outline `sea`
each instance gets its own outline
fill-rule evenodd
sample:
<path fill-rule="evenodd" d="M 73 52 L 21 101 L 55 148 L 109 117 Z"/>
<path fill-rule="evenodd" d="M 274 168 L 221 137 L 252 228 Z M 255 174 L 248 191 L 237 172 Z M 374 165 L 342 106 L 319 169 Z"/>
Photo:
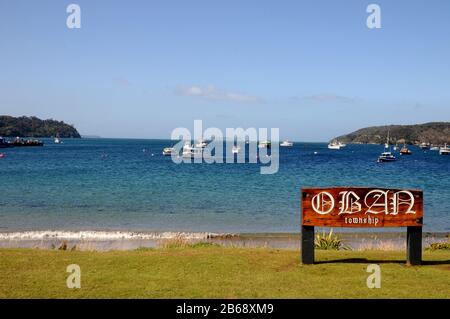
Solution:
<path fill-rule="evenodd" d="M 300 229 L 300 191 L 302 187 L 356 186 L 421 189 L 424 193 L 424 230 L 430 232 L 450 232 L 450 157 L 442 156 L 437 152 L 411 146 L 412 156 L 399 156 L 395 163 L 377 163 L 377 157 L 383 151 L 384 145 L 350 145 L 340 150 L 329 150 L 326 143 L 310 143 L 296 142 L 292 148 L 280 148 L 278 173 L 272 174 L 260 174 L 260 163 L 215 163 L 177 164 L 162 154 L 163 148 L 175 145 L 172 140 L 85 138 L 81 139 L 63 139 L 63 144 L 55 144 L 49 139 L 44 139 L 44 146 L 0 149 L 4 155 L 0 160 L 0 232 L 50 231 L 147 232 L 279 233 L 298 233 Z"/>

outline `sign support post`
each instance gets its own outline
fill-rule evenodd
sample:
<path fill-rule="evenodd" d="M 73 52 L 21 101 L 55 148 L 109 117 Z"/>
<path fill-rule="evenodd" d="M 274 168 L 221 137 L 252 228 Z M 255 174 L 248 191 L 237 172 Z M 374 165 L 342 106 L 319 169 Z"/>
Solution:
<path fill-rule="evenodd" d="M 314 226 L 304 226 L 303 224 L 301 231 L 301 260 L 303 264 L 313 264 L 314 262 Z"/>
<path fill-rule="evenodd" d="M 407 265 L 420 265 L 422 258 L 422 226 L 408 226 L 407 229 Z"/>

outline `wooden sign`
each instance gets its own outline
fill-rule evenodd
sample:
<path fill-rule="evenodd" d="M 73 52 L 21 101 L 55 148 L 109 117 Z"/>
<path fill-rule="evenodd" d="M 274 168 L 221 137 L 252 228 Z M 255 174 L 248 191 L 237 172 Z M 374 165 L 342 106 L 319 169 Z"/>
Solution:
<path fill-rule="evenodd" d="M 343 188 L 339 187 L 337 188 L 306 188 L 302 189 L 302 225 L 334 227 L 395 227 L 422 226 L 423 222 L 423 191 L 415 190 L 392 189 L 376 188 L 359 188 L 355 187 Z"/>
<path fill-rule="evenodd" d="M 314 226 L 333 227 L 407 227 L 407 263 L 413 265 L 421 264 L 422 252 L 423 201 L 423 192 L 418 190 L 376 188 L 349 187 L 336 187 L 332 188 L 302 188 L 301 193 L 302 215 L 302 246 L 301 257 L 304 264 L 314 264 Z"/>

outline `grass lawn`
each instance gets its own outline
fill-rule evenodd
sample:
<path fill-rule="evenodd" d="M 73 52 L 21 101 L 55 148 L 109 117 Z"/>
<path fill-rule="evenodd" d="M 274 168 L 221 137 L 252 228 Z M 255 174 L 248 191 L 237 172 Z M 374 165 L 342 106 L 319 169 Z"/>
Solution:
<path fill-rule="evenodd" d="M 125 251 L 95 252 L 21 249 L 0 249 L 0 298 L 155 298 L 450 298 L 450 251 L 424 251 L 424 265 L 409 267 L 404 264 L 405 252 L 367 251 L 316 251 L 316 265 L 300 265 L 298 251 L 267 249 L 211 247 L 200 247 L 148 249 Z M 68 289 L 66 285 L 66 267 L 70 264 L 78 264 L 81 268 L 81 289 Z M 367 264 L 376 263 L 381 266 L 381 289 L 367 289 L 366 280 L 370 274 L 366 272 Z"/>

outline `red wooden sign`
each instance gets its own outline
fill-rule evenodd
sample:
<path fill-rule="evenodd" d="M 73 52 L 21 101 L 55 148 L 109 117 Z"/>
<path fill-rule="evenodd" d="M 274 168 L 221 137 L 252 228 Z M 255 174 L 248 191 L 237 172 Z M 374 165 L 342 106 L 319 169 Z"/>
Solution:
<path fill-rule="evenodd" d="M 307 226 L 353 227 L 396 227 L 419 226 L 423 226 L 423 192 L 418 190 L 348 187 L 338 187 L 334 188 L 302 188 L 302 225 Z"/>

